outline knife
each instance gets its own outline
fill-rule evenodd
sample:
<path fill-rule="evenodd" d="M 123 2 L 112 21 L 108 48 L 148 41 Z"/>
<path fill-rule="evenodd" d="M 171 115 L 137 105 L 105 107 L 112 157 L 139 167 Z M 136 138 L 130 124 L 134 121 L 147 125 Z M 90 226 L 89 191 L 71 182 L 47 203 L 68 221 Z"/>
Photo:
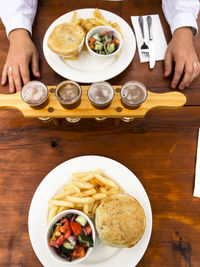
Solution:
<path fill-rule="evenodd" d="M 198 132 L 197 147 L 196 163 L 195 178 L 194 189 L 193 196 L 198 197 L 200 197 L 200 128 Z"/>
<path fill-rule="evenodd" d="M 150 69 L 153 69 L 155 65 L 155 49 L 153 40 L 152 27 L 152 18 L 151 16 L 147 16 L 147 21 L 149 33 L 149 65 Z"/>

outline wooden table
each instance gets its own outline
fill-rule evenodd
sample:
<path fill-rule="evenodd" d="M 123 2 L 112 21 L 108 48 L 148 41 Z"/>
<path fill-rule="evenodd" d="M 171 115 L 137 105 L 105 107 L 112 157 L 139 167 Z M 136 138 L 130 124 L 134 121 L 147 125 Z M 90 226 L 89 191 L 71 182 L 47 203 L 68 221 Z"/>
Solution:
<path fill-rule="evenodd" d="M 82 155 L 100 155 L 112 158 L 127 166 L 140 180 L 147 192 L 151 203 L 153 215 L 153 227 L 152 234 L 148 249 L 138 265 L 142 267 L 179 266 L 200 266 L 200 200 L 192 196 L 195 170 L 197 132 L 200 125 L 200 76 L 184 93 L 187 97 L 187 103 L 184 107 L 177 110 L 160 109 L 151 111 L 142 119 L 137 119 L 131 123 L 121 122 L 117 124 L 112 118 L 101 122 L 90 119 L 83 119 L 76 124 L 71 124 L 63 120 L 53 123 L 45 124 L 36 119 L 25 119 L 20 112 L 13 110 L 0 110 L 0 200 L 0 267 L 37 267 L 42 266 L 38 260 L 31 246 L 28 233 L 27 222 L 30 202 L 37 187 L 46 174 L 59 164 L 71 158 Z M 130 16 L 159 13 L 167 40 L 170 41 L 170 31 L 162 12 L 160 0 L 144 1 L 137 0 L 118 2 L 112 2 L 85 0 L 73 1 L 40 0 L 37 15 L 33 29 L 33 38 L 39 51 L 42 77 L 41 81 L 47 84 L 56 84 L 64 79 L 52 71 L 45 61 L 42 50 L 42 42 L 44 34 L 49 25 L 59 16 L 74 9 L 97 7 L 111 11 L 119 15 L 131 25 Z M 152 92 L 165 92 L 170 91 L 170 79 L 163 77 L 163 62 L 157 62 L 155 68 L 151 71 L 146 63 L 140 64 L 137 51 L 134 60 L 124 72 L 110 81 L 113 84 L 122 84 L 132 79 L 143 82 Z M 2 70 L 9 44 L 4 31 L 3 25 L 0 25 L 0 54 L 1 58 L 0 70 Z M 195 40 L 195 44 L 198 54 L 200 54 L 200 34 Z M 0 88 L 1 93 L 6 92 L 8 88 Z"/>

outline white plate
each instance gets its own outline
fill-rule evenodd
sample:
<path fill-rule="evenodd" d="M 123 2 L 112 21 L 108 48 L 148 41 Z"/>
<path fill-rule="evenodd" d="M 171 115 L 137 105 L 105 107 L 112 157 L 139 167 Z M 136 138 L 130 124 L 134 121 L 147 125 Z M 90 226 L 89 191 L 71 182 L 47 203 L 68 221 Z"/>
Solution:
<path fill-rule="evenodd" d="M 135 53 L 136 47 L 136 43 L 134 34 L 132 30 L 125 20 L 111 12 L 100 10 L 100 11 L 106 20 L 110 20 L 112 22 L 116 22 L 119 24 L 124 37 L 123 42 L 123 46 L 120 54 L 118 58 L 116 57 L 105 59 L 107 60 L 97 59 L 96 57 L 92 57 L 87 51 L 82 51 L 79 56 L 78 60 L 64 60 L 60 57 L 52 52 L 47 45 L 47 41 L 48 37 L 56 25 L 66 22 L 70 22 L 74 11 L 67 13 L 60 17 L 51 24 L 46 33 L 44 37 L 43 43 L 43 47 L 44 55 L 48 63 L 55 72 L 68 79 L 83 83 L 89 83 L 111 79 L 119 74 L 129 65 L 133 58 Z M 84 19 L 93 17 L 93 13 L 95 9 L 78 9 L 77 12 L 77 18 L 82 18 Z"/>
<path fill-rule="evenodd" d="M 114 179 L 122 188 L 125 192 L 135 197 L 140 203 L 145 211 L 146 219 L 146 227 L 145 232 L 142 238 L 134 247 L 121 249 L 122 248 L 115 248 L 104 246 L 98 238 L 94 248 L 90 256 L 86 260 L 81 263 L 76 264 L 76 266 L 83 267 L 109 267 L 113 266 L 118 267 L 133 267 L 139 262 L 147 248 L 150 239 L 152 227 L 152 215 L 150 203 L 146 192 L 142 185 L 135 175 L 127 168 L 118 162 L 108 158 L 97 156 L 82 156 L 67 161 L 58 166 L 49 173 L 43 180 L 38 187 L 33 197 L 30 208 L 28 222 L 29 234 L 32 246 L 38 258 L 45 267 L 66 267 L 66 264 L 59 264 L 56 260 L 56 263 L 49 255 L 45 243 L 45 234 L 49 199 L 58 191 L 58 189 L 68 182 L 73 172 L 88 171 L 98 169 L 100 168 L 104 174 Z"/>

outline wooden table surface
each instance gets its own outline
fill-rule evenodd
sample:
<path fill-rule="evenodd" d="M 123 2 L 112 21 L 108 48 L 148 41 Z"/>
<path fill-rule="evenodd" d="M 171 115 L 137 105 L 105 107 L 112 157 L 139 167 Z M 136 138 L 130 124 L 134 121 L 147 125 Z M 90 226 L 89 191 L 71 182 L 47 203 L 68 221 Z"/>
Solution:
<path fill-rule="evenodd" d="M 151 202 L 153 217 L 153 226 L 151 239 L 148 247 L 138 266 L 146 267 L 175 266 L 200 266 L 200 199 L 193 197 L 193 191 L 198 128 L 200 124 L 200 76 L 184 93 L 187 97 L 187 102 L 184 107 L 176 110 L 166 109 L 158 109 L 152 110 L 142 119 L 137 119 L 130 123 L 108 119 L 99 123 L 93 119 L 83 119 L 74 125 L 62 120 L 44 124 L 36 119 L 25 119 L 20 112 L 13 110 L 0 110 L 0 255 L 0 267 L 38 267 L 42 266 L 32 249 L 28 233 L 28 215 L 30 203 L 34 193 L 42 179 L 57 165 L 71 158 L 83 155 L 99 155 L 113 158 L 128 167 L 139 179 L 145 188 Z M 119 15 L 131 25 L 130 16 L 159 13 L 167 41 L 170 41 L 170 30 L 162 12 L 160 0 L 137 0 L 118 2 L 83 0 L 76 1 L 72 0 L 52 0 L 46 1 L 40 0 L 37 14 L 33 28 L 33 38 L 39 51 L 42 76 L 40 80 L 49 85 L 55 85 L 63 79 L 50 68 L 44 58 L 42 50 L 42 43 L 44 34 L 49 25 L 58 17 L 65 13 L 75 9 L 96 7 L 110 11 Z M 163 61 L 157 62 L 155 67 L 151 72 L 147 63 L 140 64 L 137 51 L 134 59 L 127 69 L 116 77 L 109 81 L 114 85 L 121 84 L 133 79 L 143 82 L 150 91 L 157 92 L 165 92 L 170 91 L 170 78 L 163 78 Z M 0 72 L 5 61 L 9 43 L 6 37 L 3 25 L 0 24 Z M 200 54 L 200 34 L 195 39 L 195 44 L 198 54 Z M 1 87 L 0 92 L 5 94 L 8 89 Z M 123 261 L 119 264 L 123 266 Z"/>

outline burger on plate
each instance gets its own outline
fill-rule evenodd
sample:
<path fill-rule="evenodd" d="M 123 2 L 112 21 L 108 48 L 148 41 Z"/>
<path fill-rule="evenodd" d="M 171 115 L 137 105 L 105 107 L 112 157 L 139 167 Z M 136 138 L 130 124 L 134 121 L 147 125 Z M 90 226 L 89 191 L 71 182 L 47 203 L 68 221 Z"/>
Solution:
<path fill-rule="evenodd" d="M 129 248 L 133 246 L 140 240 L 143 235 L 145 230 L 146 220 L 145 214 L 143 209 L 139 202 L 133 197 L 127 194 L 118 194 L 104 199 L 96 210 L 95 218 L 95 222 L 96 228 L 100 238 L 103 242 L 106 245 L 114 247 L 122 247 Z"/>

